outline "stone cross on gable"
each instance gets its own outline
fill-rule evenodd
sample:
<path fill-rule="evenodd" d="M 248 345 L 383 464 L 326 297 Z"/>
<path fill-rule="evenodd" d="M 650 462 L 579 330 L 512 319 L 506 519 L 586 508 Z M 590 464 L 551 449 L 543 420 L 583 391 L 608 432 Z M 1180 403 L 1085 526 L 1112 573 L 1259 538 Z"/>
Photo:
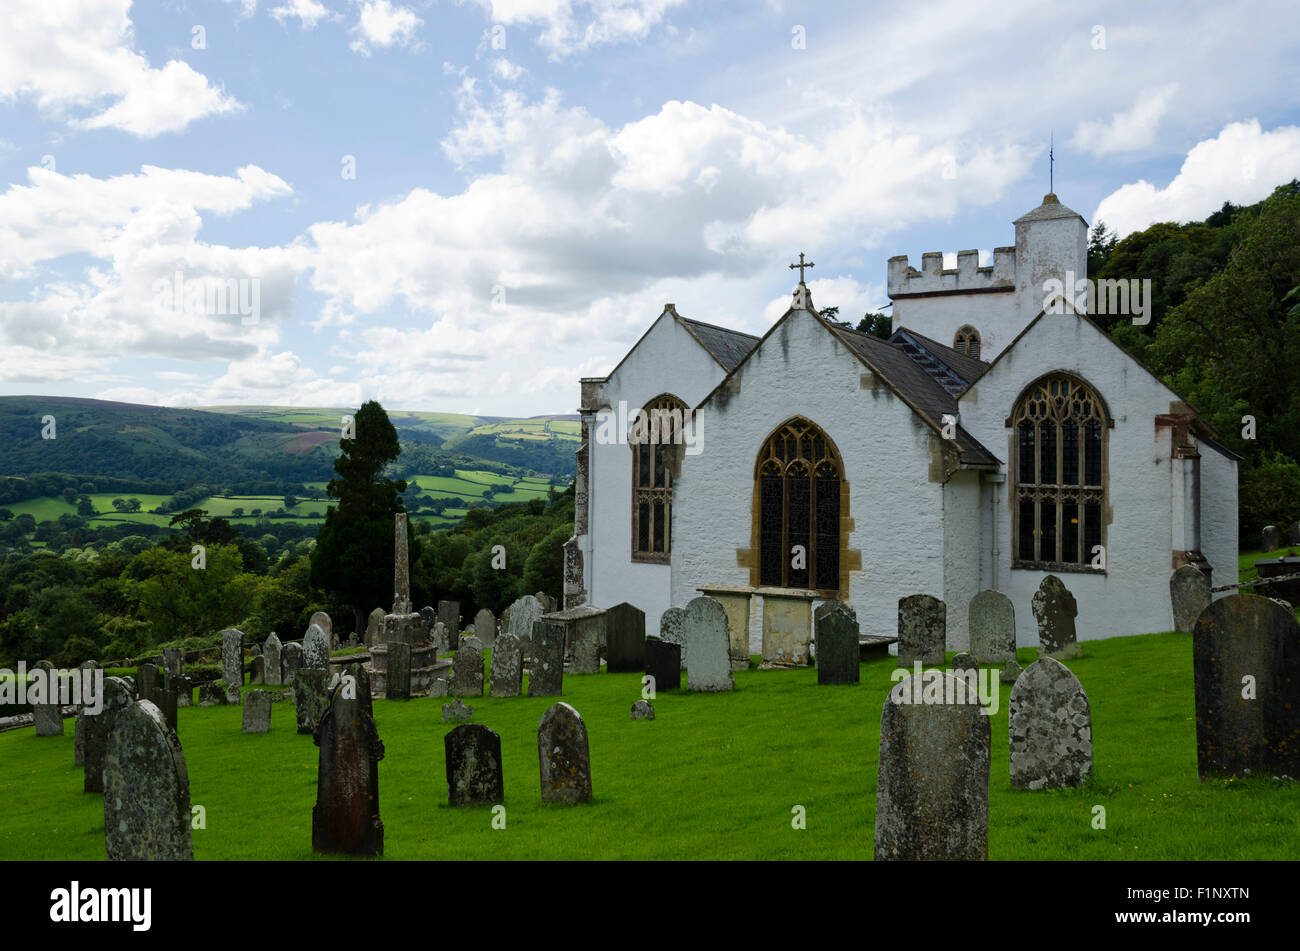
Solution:
<path fill-rule="evenodd" d="M 800 273 L 800 284 L 804 284 L 804 268 L 811 268 L 815 266 L 814 262 L 809 261 L 805 263 L 804 258 L 805 256 L 803 252 L 800 252 L 798 264 L 793 263 L 789 265 L 789 269 L 798 269 Z"/>
<path fill-rule="evenodd" d="M 408 521 L 406 512 L 400 512 L 395 514 L 395 535 L 394 568 L 395 592 L 392 614 L 411 614 L 409 579 L 409 554 L 407 540 Z"/>

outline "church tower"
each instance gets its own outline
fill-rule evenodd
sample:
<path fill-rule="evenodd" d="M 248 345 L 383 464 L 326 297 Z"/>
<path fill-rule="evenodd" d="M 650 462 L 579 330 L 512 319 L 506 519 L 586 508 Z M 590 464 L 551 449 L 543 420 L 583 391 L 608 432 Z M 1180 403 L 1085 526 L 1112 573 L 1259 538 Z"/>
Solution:
<path fill-rule="evenodd" d="M 894 303 L 893 330 L 906 329 L 986 362 L 993 360 L 1044 308 L 1048 279 L 1082 281 L 1087 275 L 1087 223 L 1078 213 L 1061 204 L 1056 195 L 1048 193 L 1041 205 L 1015 220 L 1015 246 L 994 248 L 991 263 L 979 267 L 977 250 L 958 251 L 956 268 L 944 269 L 942 252 L 925 252 L 920 272 L 910 266 L 906 255 L 895 256 L 888 261 L 888 293 Z"/>

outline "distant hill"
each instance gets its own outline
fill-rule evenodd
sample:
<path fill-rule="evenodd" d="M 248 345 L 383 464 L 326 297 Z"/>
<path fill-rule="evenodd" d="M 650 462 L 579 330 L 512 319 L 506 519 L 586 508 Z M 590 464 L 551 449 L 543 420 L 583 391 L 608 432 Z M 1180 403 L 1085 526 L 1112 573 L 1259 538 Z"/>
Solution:
<path fill-rule="evenodd" d="M 186 409 L 68 397 L 0 396 L 0 476 L 24 476 L 54 472 L 137 482 L 172 491 L 196 484 L 235 486 L 244 483 L 305 483 L 332 479 L 342 416 L 355 410 L 347 409 L 231 406 Z M 431 412 L 398 412 L 389 413 L 411 463 L 420 460 L 421 470 L 512 467 L 564 481 L 572 479 L 578 428 L 577 417 L 542 417 L 515 420 Z M 54 416 L 54 439 L 42 438 L 43 419 Z"/>

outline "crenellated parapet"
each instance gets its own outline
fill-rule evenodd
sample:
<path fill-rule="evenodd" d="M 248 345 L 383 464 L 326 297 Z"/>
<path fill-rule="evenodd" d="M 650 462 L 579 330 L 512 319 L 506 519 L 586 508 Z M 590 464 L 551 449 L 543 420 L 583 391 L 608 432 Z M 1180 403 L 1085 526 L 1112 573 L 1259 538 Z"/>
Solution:
<path fill-rule="evenodd" d="M 919 271 L 910 265 L 907 254 L 891 257 L 888 262 L 887 292 L 891 298 L 936 294 L 992 292 L 1014 290 L 1016 274 L 1016 247 L 999 247 L 994 249 L 992 264 L 980 267 L 978 250 L 965 250 L 957 252 L 957 268 L 943 268 L 943 252 L 927 252 L 922 255 L 922 266 Z"/>

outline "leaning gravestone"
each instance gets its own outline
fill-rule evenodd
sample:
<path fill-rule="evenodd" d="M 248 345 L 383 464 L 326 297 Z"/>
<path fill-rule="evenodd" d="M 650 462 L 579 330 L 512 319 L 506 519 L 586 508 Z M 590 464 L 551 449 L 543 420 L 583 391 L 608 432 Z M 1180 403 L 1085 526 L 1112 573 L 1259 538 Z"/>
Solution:
<path fill-rule="evenodd" d="M 657 692 L 681 689 L 681 663 L 680 659 L 681 649 L 678 644 L 666 642 L 656 637 L 647 637 L 645 641 L 646 662 L 645 667 L 645 674 L 653 679 L 654 688 Z"/>
<path fill-rule="evenodd" d="M 475 645 L 474 638 L 465 638 L 452 659 L 452 675 L 450 685 L 450 695 L 454 697 L 478 697 L 482 695 L 484 676 L 484 661 L 482 655 Z"/>
<path fill-rule="evenodd" d="M 329 638 L 328 633 L 317 625 L 313 624 L 308 629 L 303 640 L 303 667 L 310 668 L 329 669 L 330 661 Z"/>
<path fill-rule="evenodd" d="M 898 599 L 898 666 L 912 668 L 916 662 L 933 665 L 943 663 L 946 643 L 946 606 L 943 601 L 927 594 L 916 594 Z"/>
<path fill-rule="evenodd" d="M 492 612 L 486 609 L 481 609 L 475 614 L 474 627 L 476 634 L 483 643 L 486 649 L 494 649 L 496 637 L 496 621 Z"/>
<path fill-rule="evenodd" d="M 169 684 L 180 678 L 183 674 L 183 651 L 178 648 L 163 648 L 163 665 L 166 681 Z"/>
<path fill-rule="evenodd" d="M 103 762 L 103 803 L 107 859 L 111 861 L 182 861 L 193 859 L 189 782 L 184 755 L 175 733 L 167 727 L 158 708 L 150 700 L 140 700 L 124 708 L 116 719 Z"/>
<path fill-rule="evenodd" d="M 640 672 L 645 670 L 645 613 L 631 604 L 624 602 L 607 609 L 604 616 L 605 620 L 607 657 L 606 667 L 607 673 Z"/>
<path fill-rule="evenodd" d="M 374 856 L 383 854 L 383 827 L 379 807 L 378 763 L 384 756 L 384 746 L 377 733 L 373 719 L 359 696 L 348 698 L 344 689 L 340 685 L 312 738 L 319 749 L 317 798 L 312 813 L 312 848 L 318 852 Z"/>
<path fill-rule="evenodd" d="M 271 708 L 271 697 L 269 692 L 259 690 L 248 692 L 244 699 L 242 715 L 242 733 L 268 733 L 270 728 Z"/>
<path fill-rule="evenodd" d="M 450 806 L 494 805 L 504 800 L 500 736 L 488 727 L 478 724 L 462 723 L 445 734 L 444 741 L 448 801 Z"/>
<path fill-rule="evenodd" d="M 489 696 L 497 698 L 516 697 L 520 695 L 522 680 L 522 651 L 519 639 L 511 634 L 502 634 L 497 641 L 491 657 Z"/>
<path fill-rule="evenodd" d="M 1264 526 L 1261 535 L 1261 540 L 1262 552 L 1267 553 L 1273 552 L 1281 548 L 1281 534 L 1278 528 L 1272 525 Z"/>
<path fill-rule="evenodd" d="M 529 668 L 528 696 L 562 696 L 565 640 L 565 625 L 561 622 L 539 618 L 534 624 L 531 640 L 532 652 Z"/>
<path fill-rule="evenodd" d="M 1199 617 L 1193 630 L 1193 653 L 1198 772 L 1201 779 L 1214 775 L 1257 773 L 1300 779 L 1300 629 L 1293 612 L 1260 595 L 1236 594 L 1213 602 Z"/>
<path fill-rule="evenodd" d="M 1011 785 L 1016 788 L 1034 790 L 1082 786 L 1093 772 L 1090 704 L 1082 685 L 1070 670 L 1054 658 L 1045 657 L 1028 666 L 1016 682 L 1009 699 L 1009 741 Z"/>
<path fill-rule="evenodd" d="M 393 641 L 387 644 L 386 699 L 409 699 L 411 695 L 412 672 L 411 667 L 411 644 Z"/>
<path fill-rule="evenodd" d="M 683 630 L 689 655 L 687 685 L 690 692 L 722 692 L 734 689 L 734 679 L 731 668 L 729 631 L 726 611 L 721 603 L 707 596 L 699 596 L 686 605 L 683 621 Z"/>
<path fill-rule="evenodd" d="M 263 655 L 265 659 L 264 670 L 265 684 L 270 685 L 279 685 L 283 684 L 282 653 L 282 645 L 276 633 L 272 632 L 264 644 Z"/>
<path fill-rule="evenodd" d="M 31 701 L 31 705 L 34 713 L 36 735 L 41 737 L 62 736 L 64 732 L 63 720 L 59 700 L 59 681 L 56 670 L 50 662 L 42 660 L 34 666 L 33 671 L 41 671 L 33 681 L 31 687 L 35 688 L 38 680 L 42 702 Z"/>
<path fill-rule="evenodd" d="M 96 715 L 86 715 L 84 749 L 84 768 L 83 790 L 88 793 L 98 793 L 103 791 L 103 766 L 110 738 L 119 715 L 134 702 L 133 694 L 122 678 L 108 677 L 104 682 L 101 711 Z"/>
<path fill-rule="evenodd" d="M 503 622 L 502 633 L 509 632 L 526 642 L 532 637 L 533 625 L 543 614 L 542 606 L 533 595 L 524 595 L 509 606 L 508 629 Z"/>
<path fill-rule="evenodd" d="M 297 642 L 289 642 L 282 647 L 282 684 L 289 685 L 293 683 L 296 672 L 304 667 L 303 658 L 303 649 L 301 644 Z"/>
<path fill-rule="evenodd" d="M 538 728 L 538 743 L 542 801 L 572 804 L 591 801 L 592 796 L 591 771 L 587 731 L 583 719 L 574 708 L 563 702 L 557 702 L 543 715 Z"/>
<path fill-rule="evenodd" d="M 830 685 L 858 683 L 860 678 L 859 624 L 853 611 L 844 603 L 836 601 L 830 602 L 818 609 L 815 620 L 816 664 L 819 685 Z"/>
<path fill-rule="evenodd" d="M 222 681 L 225 687 L 227 704 L 239 705 L 244 675 L 242 648 L 243 634 L 239 630 L 231 628 L 222 631 Z"/>
<path fill-rule="evenodd" d="M 968 609 L 968 623 L 970 634 L 970 652 L 980 664 L 1003 664 L 1015 658 L 1016 645 L 1015 616 L 1014 606 L 1009 597 L 997 591 L 985 590 L 978 593 L 971 599 Z"/>
<path fill-rule="evenodd" d="M 386 616 L 383 608 L 374 608 L 368 617 L 365 633 L 365 645 L 372 648 L 381 642 Z"/>
<path fill-rule="evenodd" d="M 683 608 L 671 607 L 663 612 L 660 619 L 659 632 L 660 639 L 666 642 L 679 644 L 681 651 L 681 662 L 683 670 L 688 668 L 686 647 L 683 627 L 685 613 Z"/>
<path fill-rule="evenodd" d="M 1210 583 L 1204 572 L 1189 563 L 1180 567 L 1171 574 L 1170 582 L 1171 604 L 1175 632 L 1190 633 L 1200 615 L 1211 603 Z"/>
<path fill-rule="evenodd" d="M 986 860 L 987 856 L 991 730 L 981 705 L 952 674 L 937 669 L 913 674 L 892 689 L 882 712 L 876 805 L 875 860 Z"/>
<path fill-rule="evenodd" d="M 459 614 L 460 610 L 459 601 L 439 600 L 437 608 L 438 620 L 442 622 L 447 633 L 450 650 L 457 650 L 459 646 L 460 622 Z"/>
<path fill-rule="evenodd" d="M 1049 574 L 1042 581 L 1032 600 L 1032 607 L 1037 623 L 1040 643 L 1039 654 L 1065 660 L 1081 657 L 1082 653 L 1077 641 L 1075 619 L 1077 615 L 1077 601 L 1058 577 Z"/>
<path fill-rule="evenodd" d="M 330 702 L 329 689 L 329 671 L 317 668 L 305 667 L 296 672 L 293 687 L 297 729 L 298 734 L 312 734 L 318 726 Z"/>

